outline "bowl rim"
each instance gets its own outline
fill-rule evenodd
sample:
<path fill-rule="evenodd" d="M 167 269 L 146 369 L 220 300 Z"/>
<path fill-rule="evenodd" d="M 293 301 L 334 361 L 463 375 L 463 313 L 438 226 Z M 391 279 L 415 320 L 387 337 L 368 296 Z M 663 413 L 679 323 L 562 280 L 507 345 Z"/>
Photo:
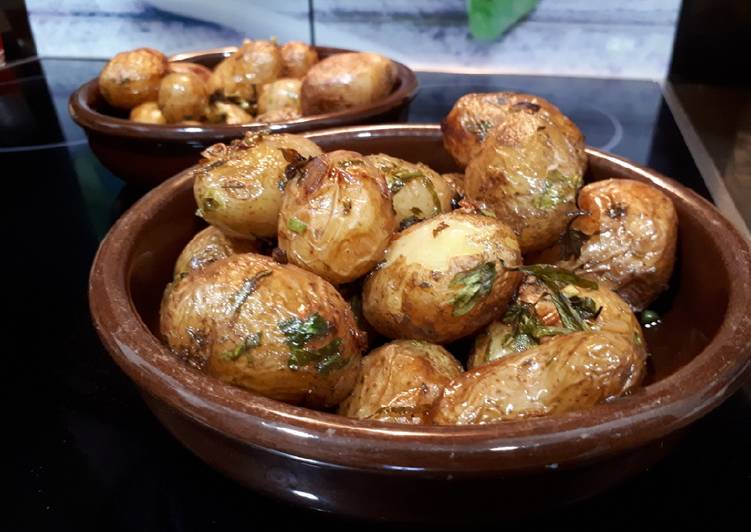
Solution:
<path fill-rule="evenodd" d="M 646 444 L 684 427 L 721 403 L 738 388 L 751 367 L 751 350 L 747 344 L 751 334 L 751 252 L 748 241 L 707 200 L 671 179 L 625 159 L 593 148 L 587 148 L 588 156 L 615 165 L 657 186 L 690 208 L 698 210 L 712 236 L 723 241 L 719 254 L 731 281 L 726 314 L 715 336 L 701 353 L 671 375 L 618 400 L 583 411 L 476 426 L 405 426 L 358 420 L 285 404 L 216 380 L 184 364 L 176 364 L 169 351 L 141 320 L 129 296 L 127 236 L 147 224 L 146 213 L 158 211 L 190 178 L 188 168 L 147 193 L 116 222 L 101 243 L 91 269 L 89 298 L 94 326 L 112 358 L 145 392 L 199 423 L 231 439 L 304 461 L 357 469 L 434 473 L 515 472 L 593 461 Z M 353 126 L 305 133 L 313 141 L 327 136 L 440 138 L 440 126 L 432 124 Z"/>
<path fill-rule="evenodd" d="M 419 89 L 419 84 L 415 72 L 404 64 L 391 59 L 397 68 L 397 78 L 400 82 L 398 88 L 384 98 L 376 102 L 340 111 L 306 116 L 291 120 L 270 123 L 256 122 L 235 125 L 219 124 L 186 125 L 166 124 L 145 124 L 106 114 L 89 105 L 88 98 L 93 92 L 98 90 L 98 79 L 94 78 L 82 84 L 69 97 L 68 110 L 73 120 L 80 126 L 100 133 L 149 141 L 174 142 L 214 139 L 218 141 L 234 136 L 240 137 L 247 131 L 266 129 L 279 132 L 311 130 L 344 125 L 355 118 L 360 121 L 365 121 L 410 102 L 416 95 Z M 227 57 L 237 50 L 237 45 L 178 53 L 167 58 L 171 62 L 189 62 L 200 57 L 219 54 Z M 354 50 L 323 46 L 315 46 L 317 52 L 329 55 L 354 52 Z"/>

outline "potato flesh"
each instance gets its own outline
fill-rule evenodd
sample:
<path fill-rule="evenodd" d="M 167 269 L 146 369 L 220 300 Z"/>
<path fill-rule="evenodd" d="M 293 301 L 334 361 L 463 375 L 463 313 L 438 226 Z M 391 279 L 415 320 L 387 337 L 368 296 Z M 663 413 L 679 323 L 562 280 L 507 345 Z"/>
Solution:
<path fill-rule="evenodd" d="M 267 257 L 247 253 L 229 257 L 192 272 L 168 286 L 163 297 L 160 319 L 160 330 L 168 345 L 178 356 L 221 380 L 278 400 L 317 407 L 331 406 L 339 403 L 351 392 L 357 375 L 363 341 L 350 308 L 333 286 L 316 276 L 290 265 L 281 265 Z M 335 341 L 339 342 L 335 363 L 324 371 L 318 367 L 316 360 L 294 367 L 289 337 L 281 328 L 286 320 L 306 320 L 315 315 L 329 324 L 304 344 L 306 350 L 317 350 Z M 254 344 L 248 345 L 249 339 L 254 339 Z"/>
<path fill-rule="evenodd" d="M 301 178 L 290 181 L 285 191 L 278 224 L 278 243 L 290 262 L 311 271 L 336 284 L 351 282 L 371 271 L 382 258 L 385 249 L 396 227 L 396 220 L 385 179 L 381 172 L 365 160 L 361 154 L 341 150 L 325 154 L 307 164 Z"/>
<path fill-rule="evenodd" d="M 622 395 L 639 383 L 645 374 L 645 351 L 625 335 L 602 332 L 577 332 L 557 338 L 553 341 L 476 368 L 455 379 L 435 406 L 432 421 L 437 424 L 485 424 L 520 418 L 535 417 L 589 408 L 605 400 Z"/>
<path fill-rule="evenodd" d="M 365 357 L 362 362 L 359 376 L 353 392 L 339 407 L 339 414 L 359 419 L 368 419 L 394 423 L 421 424 L 428 422 L 431 408 L 451 379 L 459 376 L 463 369 L 457 360 L 447 351 L 438 345 L 410 340 L 398 340 L 381 346 Z"/>
<path fill-rule="evenodd" d="M 617 292 L 636 310 L 643 310 L 666 288 L 674 267 L 677 239 L 677 215 L 671 200 L 655 186 L 631 180 L 609 179 L 585 185 L 579 193 L 578 203 L 580 208 L 590 213 L 576 218 L 571 225 L 571 229 L 579 231 L 589 238 L 582 244 L 579 257 L 560 260 L 560 248 L 556 246 L 536 259 L 547 261 L 556 261 L 561 266 L 582 274 L 593 276 Z"/>
<path fill-rule="evenodd" d="M 518 272 L 509 271 L 521 265 L 521 256 L 517 241 L 509 227 L 492 218 L 466 212 L 454 211 L 430 219 L 412 226 L 395 237 L 386 253 L 386 262 L 368 277 L 363 291 L 363 309 L 367 320 L 382 334 L 391 338 L 408 338 L 442 343 L 452 341 L 475 332 L 505 310 L 520 277 Z M 482 292 L 474 285 L 451 284 L 457 277 L 481 271 L 488 267 L 492 268 L 495 276 Z M 467 305 L 457 312 L 459 295 L 468 290 L 471 297 Z"/>
<path fill-rule="evenodd" d="M 232 147 L 214 148 L 215 155 L 211 155 L 195 172 L 194 192 L 200 215 L 208 222 L 222 230 L 227 235 L 238 238 L 269 237 L 276 235 L 278 216 L 282 201 L 282 191 L 279 184 L 285 182 L 284 172 L 290 163 L 282 150 L 293 150 L 303 157 L 312 157 L 322 153 L 316 144 L 303 137 L 287 134 L 247 136 L 245 141 Z"/>

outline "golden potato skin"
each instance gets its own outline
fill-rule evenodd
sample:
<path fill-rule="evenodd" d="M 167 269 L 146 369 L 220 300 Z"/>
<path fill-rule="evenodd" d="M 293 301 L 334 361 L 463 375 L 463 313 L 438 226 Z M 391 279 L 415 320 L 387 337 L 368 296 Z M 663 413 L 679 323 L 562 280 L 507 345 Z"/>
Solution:
<path fill-rule="evenodd" d="M 435 424 L 448 425 L 487 424 L 513 419 L 542 416 L 589 408 L 608 399 L 620 396 L 639 384 L 645 373 L 645 350 L 625 335 L 598 331 L 573 333 L 525 351 L 511 355 L 468 371 L 450 384 L 434 407 L 432 420 Z"/>
<path fill-rule="evenodd" d="M 213 123 L 236 124 L 245 124 L 254 122 L 253 116 L 247 112 L 239 105 L 227 102 L 219 101 L 215 101 L 210 104 L 207 111 L 207 117 L 209 121 Z"/>
<path fill-rule="evenodd" d="M 536 115 L 560 128 L 569 140 L 573 147 L 583 171 L 586 166 L 586 155 L 583 135 L 573 122 L 569 119 L 553 104 L 544 98 L 528 94 L 511 92 L 497 92 L 493 93 L 470 93 L 461 97 L 441 123 L 444 146 L 461 168 L 466 167 L 473 156 L 478 152 L 481 145 L 492 130 L 506 121 L 509 117 L 519 113 Z"/>
<path fill-rule="evenodd" d="M 411 224 L 451 210 L 451 201 L 455 193 L 451 186 L 441 175 L 422 163 L 412 163 L 398 158 L 383 154 L 373 154 L 364 158 L 383 172 L 392 195 L 392 201 L 399 224 L 407 223 Z"/>
<path fill-rule="evenodd" d="M 212 71 L 203 65 L 196 63 L 178 61 L 180 62 L 169 62 L 168 72 L 172 73 L 183 73 L 188 72 L 197 75 L 206 85 L 211 77 Z"/>
<path fill-rule="evenodd" d="M 339 111 L 375 102 L 389 95 L 396 80 L 397 70 L 393 62 L 378 54 L 361 52 L 335 54 L 324 59 L 313 66 L 304 77 L 301 90 L 301 105 L 304 116 Z"/>
<path fill-rule="evenodd" d="M 442 343 L 449 342 L 473 333 L 503 313 L 522 275 L 512 270 L 521 266 L 521 255 L 515 235 L 506 225 L 491 217 L 455 210 L 416 224 L 403 231 L 394 238 L 386 251 L 384 263 L 367 278 L 363 293 L 363 309 L 366 319 L 382 334 L 391 338 L 407 338 Z"/>
<path fill-rule="evenodd" d="M 624 335 L 640 346 L 645 345 L 643 333 L 639 323 L 627 303 L 614 292 L 601 284 L 594 288 L 579 286 L 570 283 L 561 289 L 561 295 L 570 301 L 574 298 L 584 299 L 588 298 L 592 300 L 598 310 L 596 316 L 584 319 L 588 330 L 605 332 Z M 468 360 L 468 368 L 471 369 L 518 352 L 510 338 L 513 334 L 513 326 L 502 321 L 493 321 L 485 331 L 476 338 L 475 344 Z M 563 324 L 560 314 L 550 295 L 550 289 L 533 275 L 525 275 L 513 302 L 531 305 L 540 323 L 546 326 L 562 328 Z M 561 335 L 549 335 L 540 339 L 541 344 L 557 341 Z"/>
<path fill-rule="evenodd" d="M 675 208 L 669 197 L 652 185 L 632 180 L 620 179 L 609 179 L 588 184 L 579 191 L 578 204 L 580 209 L 589 213 L 576 218 L 570 225 L 570 231 L 576 231 L 586 239 L 581 245 L 579 256 L 572 255 L 562 258 L 560 245 L 535 258 L 547 262 L 557 262 L 561 266 L 595 278 L 613 289 L 636 310 L 643 310 L 666 288 L 674 267 L 676 251 L 678 220 Z"/>
<path fill-rule="evenodd" d="M 380 347 L 365 357 L 362 362 L 358 379 L 352 394 L 339 406 L 338 413 L 348 417 L 394 423 L 411 424 L 424 424 L 429 422 L 432 406 L 452 379 L 458 377 L 463 371 L 461 364 L 445 349 L 437 345 L 414 340 L 397 340 Z"/>
<path fill-rule="evenodd" d="M 280 51 L 283 64 L 283 76 L 291 78 L 302 78 L 318 60 L 318 55 L 315 48 L 307 44 L 300 41 L 290 41 L 281 46 Z"/>
<path fill-rule="evenodd" d="M 281 401 L 314 407 L 326 407 L 338 404 L 351 392 L 357 377 L 363 344 L 351 310 L 333 286 L 317 276 L 291 265 L 282 265 L 265 256 L 248 253 L 231 256 L 212 263 L 168 285 L 163 298 L 160 317 L 160 331 L 167 344 L 178 357 L 223 381 Z"/>
<path fill-rule="evenodd" d="M 300 103 L 300 92 L 302 83 L 300 79 L 286 78 L 282 78 L 262 86 L 258 100 L 258 112 L 261 114 L 279 111 L 285 109 L 291 109 L 299 113 L 301 112 Z"/>
<path fill-rule="evenodd" d="M 209 81 L 209 94 L 219 93 L 228 98 L 237 98 L 250 102 L 255 102 L 262 85 L 273 81 L 281 76 L 283 68 L 282 58 L 278 46 L 275 42 L 263 40 L 254 41 L 244 40 L 237 52 L 225 59 L 216 66 Z"/>
<path fill-rule="evenodd" d="M 282 122 L 301 118 L 302 116 L 299 110 L 292 108 L 285 108 L 274 111 L 271 111 L 260 114 L 256 117 L 256 122 L 271 123 Z"/>
<path fill-rule="evenodd" d="M 277 220 L 282 200 L 282 189 L 286 181 L 285 171 L 293 161 L 318 155 L 322 152 L 316 144 L 303 137 L 289 134 L 247 134 L 245 138 L 230 145 L 217 144 L 204 151 L 204 160 L 194 171 L 194 194 L 200 216 L 229 236 L 238 238 L 271 237 L 276 234 Z"/>
<path fill-rule="evenodd" d="M 212 263 L 232 255 L 257 251 L 258 247 L 254 241 L 243 239 L 236 239 L 228 237 L 215 227 L 209 226 L 196 234 L 181 252 L 175 264 L 174 275 L 176 279 L 183 277 L 192 271 L 201 269 Z"/>
<path fill-rule="evenodd" d="M 335 284 L 351 282 L 372 270 L 381 259 L 397 224 L 385 176 L 359 153 L 340 150 L 318 156 L 306 165 L 300 177 L 287 183 L 279 216 L 278 229 L 278 245 L 286 254 L 290 262 L 315 273 Z"/>
<path fill-rule="evenodd" d="M 117 54 L 105 65 L 98 78 L 98 84 L 100 92 L 107 102 L 113 106 L 125 110 L 130 110 L 140 104 L 157 99 L 161 78 L 167 73 L 168 63 L 166 56 L 157 50 L 146 48 L 141 48 L 134 50 Z"/>
<path fill-rule="evenodd" d="M 159 106 L 166 120 L 171 123 L 175 123 L 185 120 L 195 120 L 204 116 L 208 102 L 208 93 L 204 81 L 195 73 L 188 71 L 179 73 L 177 72 L 166 75 L 162 80 L 159 87 L 158 100 Z"/>
<path fill-rule="evenodd" d="M 141 123 L 160 124 L 165 124 L 166 120 L 157 102 L 153 102 L 149 101 L 138 105 L 132 109 L 129 116 L 130 120 Z"/>
<path fill-rule="evenodd" d="M 466 168 L 464 185 L 467 199 L 483 204 L 511 227 L 517 236 L 523 253 L 543 249 L 553 244 L 565 230 L 571 214 L 576 210 L 576 193 L 582 182 L 583 174 L 575 150 L 561 129 L 538 114 L 518 112 L 509 115 L 502 124 L 492 130 Z"/>

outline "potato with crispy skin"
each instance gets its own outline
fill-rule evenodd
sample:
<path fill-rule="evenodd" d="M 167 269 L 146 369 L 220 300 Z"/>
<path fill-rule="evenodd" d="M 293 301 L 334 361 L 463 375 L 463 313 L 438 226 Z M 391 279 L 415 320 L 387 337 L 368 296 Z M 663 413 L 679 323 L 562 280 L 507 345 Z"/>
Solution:
<path fill-rule="evenodd" d="M 312 46 L 306 43 L 299 41 L 290 41 L 281 46 L 280 51 L 283 64 L 283 76 L 293 78 L 302 78 L 318 60 L 318 55 L 316 49 Z"/>
<path fill-rule="evenodd" d="M 432 406 L 452 379 L 458 377 L 463 371 L 461 364 L 447 351 L 439 345 L 415 340 L 396 340 L 375 350 L 363 359 L 358 380 L 352 393 L 339 407 L 339 414 L 354 418 L 406 424 L 423 424 L 429 421 Z"/>
<path fill-rule="evenodd" d="M 586 213 L 573 220 L 560 242 L 552 248 L 531 259 L 536 261 L 555 262 L 561 266 L 595 278 L 614 290 L 636 310 L 643 310 L 666 288 L 674 267 L 676 251 L 678 221 L 676 211 L 669 197 L 657 188 L 649 184 L 627 179 L 610 179 L 587 184 L 578 194 L 578 207 Z"/>
<path fill-rule="evenodd" d="M 352 390 L 358 373 L 363 342 L 350 308 L 334 287 L 319 277 L 292 265 L 282 265 L 265 256 L 247 253 L 228 257 L 193 271 L 177 282 L 168 285 L 163 298 L 160 317 L 160 331 L 167 344 L 178 357 L 223 381 L 278 400 L 315 407 L 328 407 L 340 403 Z"/>
<path fill-rule="evenodd" d="M 526 274 L 509 308 L 501 320 L 492 322 L 485 331 L 476 338 L 475 345 L 468 361 L 468 367 L 472 368 L 539 345 L 555 341 L 563 335 L 581 331 L 600 331 L 624 335 L 640 346 L 645 344 L 640 325 L 627 303 L 615 293 L 592 280 L 578 276 L 567 270 L 549 265 L 533 265 L 520 268 Z"/>
<path fill-rule="evenodd" d="M 290 180 L 286 187 L 278 221 L 278 243 L 290 262 L 307 269 L 336 284 L 351 282 L 372 270 L 381 259 L 397 225 L 389 191 L 383 174 L 359 153 L 339 150 L 318 156 L 306 164 L 299 178 Z"/>
<path fill-rule="evenodd" d="M 301 113 L 300 100 L 301 80 L 290 78 L 282 78 L 264 85 L 261 89 L 258 101 L 258 110 L 259 114 L 271 113 L 287 109 L 294 110 L 297 114 Z"/>
<path fill-rule="evenodd" d="M 471 159 L 479 150 L 481 145 L 491 131 L 503 123 L 510 117 L 518 114 L 535 115 L 559 128 L 568 140 L 583 171 L 586 166 L 586 155 L 583 135 L 574 123 L 569 119 L 554 105 L 544 98 L 528 94 L 511 92 L 496 92 L 494 93 L 472 93 L 464 95 L 458 100 L 442 122 L 443 140 L 445 148 L 462 168 L 466 167 Z"/>
<path fill-rule="evenodd" d="M 216 144 L 203 152 L 204 160 L 194 170 L 194 194 L 200 216 L 229 236 L 238 238 L 271 237 L 276 234 L 277 220 L 282 200 L 282 192 L 289 173 L 306 159 L 320 154 L 321 150 L 315 143 L 303 137 L 289 134 L 254 134 L 248 133 L 243 140 L 235 141 L 230 145 Z"/>
<path fill-rule="evenodd" d="M 209 94 L 216 93 L 225 98 L 235 98 L 248 102 L 255 103 L 262 86 L 275 80 L 281 76 L 283 68 L 283 62 L 278 45 L 274 41 L 262 40 L 252 41 L 246 39 L 235 53 L 221 62 L 215 67 L 209 82 Z"/>
<path fill-rule="evenodd" d="M 130 120 L 141 123 L 160 124 L 165 124 L 166 120 L 157 102 L 150 101 L 138 105 L 132 109 L 129 116 Z"/>
<path fill-rule="evenodd" d="M 210 103 L 207 112 L 207 118 L 210 123 L 220 123 L 232 125 L 237 124 L 246 124 L 254 122 L 253 116 L 246 111 L 242 106 L 233 103 L 217 100 Z"/>
<path fill-rule="evenodd" d="M 204 117 L 208 103 L 208 95 L 205 82 L 196 74 L 190 71 L 170 73 L 163 78 L 159 87 L 158 100 L 159 106 L 166 120 L 171 123 L 180 122 L 184 120 L 195 120 Z"/>
<path fill-rule="evenodd" d="M 303 115 L 309 115 L 339 111 L 375 102 L 384 98 L 391 93 L 397 74 L 396 67 L 392 61 L 378 54 L 362 52 L 358 53 L 343 53 L 332 55 L 315 64 L 308 72 L 303 79 L 301 91 L 301 103 Z"/>
<path fill-rule="evenodd" d="M 174 269 L 174 278 L 179 279 L 184 277 L 192 271 L 201 269 L 212 263 L 232 255 L 257 251 L 258 247 L 255 241 L 244 239 L 237 239 L 226 236 L 217 227 L 209 226 L 196 234 L 184 248 L 176 261 Z"/>
<path fill-rule="evenodd" d="M 451 210 L 451 201 L 454 195 L 454 191 L 451 186 L 441 175 L 422 163 L 412 163 L 398 158 L 383 154 L 366 155 L 365 159 L 382 171 L 386 178 L 392 197 L 393 206 L 396 212 L 398 221 L 401 227 L 407 227 L 417 222 Z"/>
<path fill-rule="evenodd" d="M 366 280 L 363 295 L 363 308 L 366 319 L 382 334 L 391 338 L 409 338 L 444 343 L 472 334 L 504 311 L 522 275 L 513 270 L 521 266 L 521 255 L 517 241 L 510 228 L 496 219 L 476 214 L 456 210 L 413 225 L 396 236 L 387 249 L 384 262 Z"/>
<path fill-rule="evenodd" d="M 150 48 L 141 48 L 134 50 L 117 54 L 105 65 L 98 78 L 98 86 L 101 94 L 109 104 L 120 109 L 129 110 L 145 102 L 157 100 L 160 82 L 167 72 L 168 68 L 168 61 L 165 55 L 158 51 Z"/>
<path fill-rule="evenodd" d="M 626 335 L 599 331 L 582 331 L 561 336 L 552 341 L 469 370 L 446 387 L 444 394 L 434 407 L 432 422 L 443 425 L 487 424 L 513 419 L 543 416 L 588 408 L 607 400 L 623 395 L 639 384 L 645 373 L 645 349 Z"/>
<path fill-rule="evenodd" d="M 492 130 L 466 168 L 464 185 L 466 196 L 469 200 L 483 204 L 501 220 L 509 224 L 517 235 L 523 253 L 543 249 L 553 244 L 565 230 L 571 214 L 576 210 L 576 193 L 582 183 L 583 173 L 575 150 L 567 138 L 565 132 L 539 114 L 517 112 L 509 115 L 499 126 Z"/>

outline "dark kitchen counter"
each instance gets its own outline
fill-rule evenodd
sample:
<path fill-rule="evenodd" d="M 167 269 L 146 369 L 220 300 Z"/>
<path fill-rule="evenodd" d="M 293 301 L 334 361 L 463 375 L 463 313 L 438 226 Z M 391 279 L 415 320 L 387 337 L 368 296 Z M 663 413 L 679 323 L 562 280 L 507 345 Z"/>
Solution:
<path fill-rule="evenodd" d="M 244 489 L 210 469 L 172 438 L 147 410 L 134 386 L 108 357 L 91 326 L 87 300 L 88 271 L 99 242 L 115 219 L 144 192 L 125 185 L 101 166 L 89 149 L 82 131 L 71 122 L 66 109 L 69 92 L 99 71 L 102 62 L 73 60 L 41 60 L 0 70 L 0 171 L 3 178 L 5 211 L 3 268 L 10 297 L 9 318 L 4 319 L 6 368 L 3 396 L 6 407 L 4 478 L 9 490 L 0 521 L 0 530 L 194 531 L 280 527 L 310 530 L 320 525 L 335 529 L 351 529 L 353 523 L 281 504 Z M 747 391 L 740 391 L 721 407 L 692 426 L 665 459 L 650 470 L 603 495 L 571 507 L 496 526 L 522 530 L 536 524 L 548 527 L 588 526 L 632 531 L 646 524 L 719 527 L 722 522 L 746 523 L 751 495 L 751 401 Z M 653 82 L 597 79 L 419 73 L 422 89 L 411 108 L 411 122 L 438 122 L 456 99 L 466 92 L 511 89 L 536 93 L 551 99 L 583 129 L 589 143 L 651 166 L 711 198 L 657 85 Z"/>

